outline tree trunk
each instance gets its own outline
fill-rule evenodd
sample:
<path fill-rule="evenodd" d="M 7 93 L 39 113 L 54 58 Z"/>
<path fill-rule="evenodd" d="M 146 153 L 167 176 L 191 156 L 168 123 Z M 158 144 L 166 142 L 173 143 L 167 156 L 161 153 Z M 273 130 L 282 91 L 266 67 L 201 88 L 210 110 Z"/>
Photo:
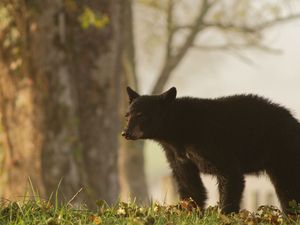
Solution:
<path fill-rule="evenodd" d="M 76 151 L 81 145 L 79 134 L 77 108 L 77 100 L 74 76 L 70 68 L 69 58 L 71 54 L 67 51 L 66 35 L 66 17 L 63 3 L 59 0 L 51 1 L 49 0 L 40 5 L 36 5 L 39 12 L 36 18 L 32 18 L 36 24 L 36 32 L 30 33 L 30 55 L 28 60 L 33 75 L 36 101 L 40 109 L 40 113 L 43 117 L 40 125 L 41 133 L 43 136 L 43 144 L 40 149 L 41 153 L 42 175 L 46 193 L 46 197 L 50 196 L 57 189 L 60 182 L 59 191 L 64 196 L 60 196 L 61 200 L 69 200 L 84 184 L 84 180 L 82 176 L 83 171 L 76 157 Z M 83 194 L 78 196 L 77 201 L 86 200 L 85 191 Z"/>
<path fill-rule="evenodd" d="M 1 115 L 1 121 L 3 129 L 3 137 L 1 145 L 3 147 L 1 150 L 2 159 L 1 166 L 1 196 L 13 200 L 19 200 L 24 198 L 31 190 L 29 179 L 30 178 L 34 187 L 39 187 L 38 191 L 40 195 L 44 195 L 44 189 L 42 179 L 40 158 L 41 156 L 41 152 L 35 150 L 41 147 L 41 136 L 38 129 L 35 126 L 35 105 L 33 95 L 33 91 L 29 83 L 27 77 L 23 77 L 22 80 L 18 80 L 14 77 L 10 75 L 8 70 L 2 62 L 0 62 L 0 93 Z"/>
<path fill-rule="evenodd" d="M 148 203 L 149 199 L 144 166 L 144 141 L 134 141 L 134 142 L 121 139 L 120 146 L 120 174 L 121 196 L 122 200 L 135 199 L 139 203 Z M 136 90 L 138 86 L 135 65 L 135 55 L 134 42 L 133 25 L 132 0 L 122 0 L 122 7 L 123 27 L 127 27 L 124 30 L 123 40 L 124 46 L 122 60 L 124 75 L 122 81 L 123 90 L 121 92 L 122 101 L 120 106 L 121 120 L 124 121 L 124 116 L 127 109 L 128 111 L 128 97 L 124 87 L 130 86 Z M 124 122 L 122 128 L 126 125 Z"/>
<path fill-rule="evenodd" d="M 5 155 L 5 170 L 9 181 L 5 189 L 9 191 L 9 196 L 15 196 L 24 195 L 28 175 L 34 180 L 34 184 L 47 198 L 57 187 L 61 179 L 60 199 L 67 202 L 83 186 L 82 192 L 74 200 L 78 202 L 84 202 L 89 206 L 95 206 L 96 199 L 103 199 L 110 203 L 116 202 L 119 194 L 118 169 L 118 137 L 120 128 L 118 111 L 121 70 L 122 34 L 120 12 L 121 1 L 85 1 L 85 3 L 68 2 L 60 0 L 49 0 L 34 4 L 30 2 L 14 3 L 15 18 L 20 37 L 22 53 L 21 58 L 23 63 L 20 76 L 12 76 L 8 68 L 11 58 L 2 53 L 0 68 L 8 73 L 1 73 L 1 114 L 6 136 Z M 106 14 L 109 18 L 109 24 L 102 28 L 91 27 L 87 29 L 82 29 L 78 19 L 85 7 L 89 7 L 97 13 Z M 27 91 L 23 88 L 21 93 L 19 86 L 25 78 Z M 22 106 L 18 111 L 16 104 L 19 96 Z"/>
<path fill-rule="evenodd" d="M 79 8 L 88 7 L 92 9 L 96 12 L 100 12 L 107 15 L 110 19 L 109 24 L 100 30 L 94 27 L 84 30 L 78 25 L 78 17 L 81 10 L 77 12 L 69 11 L 67 13 L 67 42 L 72 43 L 70 47 L 70 68 L 74 81 L 75 93 L 77 100 L 78 120 L 74 122 L 78 124 L 80 145 L 76 150 L 78 160 L 82 166 L 81 171 L 85 171 L 81 174 L 84 183 L 87 205 L 92 205 L 96 199 L 105 199 L 108 203 L 112 203 L 117 200 L 119 195 L 118 168 L 118 153 L 119 117 L 118 113 L 121 70 L 121 51 L 122 53 L 121 39 L 122 35 L 120 13 L 120 1 L 111 1 L 107 0 L 100 3 L 93 1 L 85 1 L 84 5 L 79 5 Z"/>

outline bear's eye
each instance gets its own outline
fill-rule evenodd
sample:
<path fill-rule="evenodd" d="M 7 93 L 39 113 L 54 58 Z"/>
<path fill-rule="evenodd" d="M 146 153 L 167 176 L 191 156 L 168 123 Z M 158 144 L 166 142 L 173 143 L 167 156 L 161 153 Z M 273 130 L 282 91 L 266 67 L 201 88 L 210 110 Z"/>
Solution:
<path fill-rule="evenodd" d="M 125 115 L 125 118 L 129 117 L 129 113 L 128 111 Z"/>

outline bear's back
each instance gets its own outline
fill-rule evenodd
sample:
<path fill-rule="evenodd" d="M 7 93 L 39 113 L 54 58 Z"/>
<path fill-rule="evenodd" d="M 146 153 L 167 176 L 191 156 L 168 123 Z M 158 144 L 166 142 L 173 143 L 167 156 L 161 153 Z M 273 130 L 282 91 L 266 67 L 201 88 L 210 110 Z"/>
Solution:
<path fill-rule="evenodd" d="M 172 112 L 176 119 L 173 119 L 174 128 L 179 127 L 183 132 L 175 138 L 180 140 L 188 146 L 192 146 L 200 151 L 203 156 L 210 158 L 217 163 L 223 163 L 227 165 L 228 161 L 239 163 L 245 172 L 253 172 L 265 168 L 266 164 L 283 159 L 288 155 L 293 155 L 298 159 L 300 156 L 300 126 L 298 122 L 287 109 L 264 98 L 254 95 L 237 95 L 213 99 L 183 98 L 179 98 Z"/>

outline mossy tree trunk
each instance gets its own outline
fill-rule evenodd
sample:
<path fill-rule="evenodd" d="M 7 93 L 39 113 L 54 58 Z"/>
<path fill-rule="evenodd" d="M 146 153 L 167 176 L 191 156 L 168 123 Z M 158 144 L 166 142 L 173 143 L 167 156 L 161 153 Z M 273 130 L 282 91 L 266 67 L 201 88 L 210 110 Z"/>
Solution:
<path fill-rule="evenodd" d="M 9 39 L 12 32 L 16 32 L 15 40 L 7 46 L 2 45 L 0 49 L 0 91 L 1 117 L 5 136 L 2 140 L 4 148 L 4 166 L 2 176 L 7 181 L 3 188 L 5 197 L 13 198 L 23 196 L 28 186 L 28 177 L 32 179 L 34 185 L 42 196 L 49 197 L 56 188 L 61 179 L 60 192 L 60 200 L 68 201 L 80 188 L 84 188 L 74 201 L 87 203 L 88 206 L 95 206 L 96 199 L 105 199 L 109 204 L 117 200 L 119 193 L 118 170 L 118 137 L 120 128 L 118 111 L 119 107 L 119 96 L 121 71 L 122 33 L 120 12 L 121 6 L 121 1 L 86 1 L 80 4 L 76 1 L 48 0 L 41 2 L 33 1 L 6 1 L 0 4 L 6 7 L 12 22 L 3 30 L 3 34 L 0 38 Z M 90 7 L 94 12 L 109 16 L 109 23 L 100 29 L 93 26 L 83 30 L 78 20 L 85 7 Z"/>

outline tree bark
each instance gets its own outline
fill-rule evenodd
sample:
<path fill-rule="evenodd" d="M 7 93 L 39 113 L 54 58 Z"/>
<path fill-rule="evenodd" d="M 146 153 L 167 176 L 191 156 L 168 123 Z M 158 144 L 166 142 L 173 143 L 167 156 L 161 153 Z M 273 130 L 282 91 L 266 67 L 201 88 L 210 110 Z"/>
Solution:
<path fill-rule="evenodd" d="M 30 64 L 34 82 L 34 88 L 36 100 L 42 119 L 38 124 L 40 127 L 40 132 L 43 136 L 43 143 L 40 149 L 41 155 L 42 174 L 46 197 L 50 196 L 57 189 L 60 182 L 59 191 L 62 195 L 58 197 L 62 200 L 69 200 L 84 184 L 84 180 L 82 176 L 83 171 L 76 157 L 76 151 L 81 145 L 79 134 L 77 108 L 77 101 L 74 76 L 69 68 L 71 67 L 69 58 L 71 54 L 64 49 L 67 48 L 66 37 L 66 16 L 63 3 L 59 0 L 53 1 L 44 1 L 43 4 L 36 6 L 39 11 L 37 18 L 32 18 L 36 24 L 36 32 L 30 32 L 30 48 L 28 64 Z M 77 201 L 86 200 L 85 191 L 83 194 L 78 196 Z"/>
<path fill-rule="evenodd" d="M 61 181 L 59 189 L 61 201 L 69 201 L 82 186 L 83 190 L 73 201 L 86 203 L 90 207 L 95 206 L 96 199 L 103 199 L 110 203 L 115 202 L 119 197 L 118 163 L 119 107 L 119 95 L 121 71 L 122 31 L 120 13 L 121 1 L 85 1 L 84 3 L 70 2 L 59 0 L 49 0 L 34 4 L 22 1 L 14 3 L 13 17 L 20 33 L 22 67 L 20 76 L 12 76 L 13 72 L 9 71 L 10 57 L 2 49 L 0 69 L 8 73 L 1 73 L 0 77 L 1 93 L 1 114 L 6 136 L 5 153 L 5 170 L 9 181 L 5 189 L 12 196 L 24 196 L 28 175 L 33 180 L 34 184 L 43 196 L 47 198 L 55 191 Z M 82 29 L 78 19 L 84 8 L 89 7 L 98 13 L 106 14 L 109 18 L 109 24 L 100 29 L 93 27 Z M 15 104 L 19 97 L 26 106 L 21 105 L 19 111 Z M 25 78 L 26 84 L 24 89 L 19 88 Z"/>
<path fill-rule="evenodd" d="M 37 191 L 43 196 L 44 190 L 42 179 L 40 156 L 41 152 L 34 149 L 41 147 L 41 140 L 38 129 L 34 125 L 34 121 L 35 105 L 31 85 L 27 83 L 27 76 L 17 82 L 14 79 L 9 73 L 5 65 L 1 61 L 0 66 L 0 93 L 1 115 L 1 121 L 3 129 L 2 150 L 1 154 L 3 154 L 1 169 L 1 195 L 6 198 L 13 200 L 19 200 L 25 197 L 26 194 L 30 195 L 31 189 L 29 179 L 30 178 L 34 187 L 39 187 Z"/>
<path fill-rule="evenodd" d="M 144 141 L 134 141 L 134 142 L 121 139 L 120 146 L 120 161 L 119 159 L 120 173 L 121 197 L 125 201 L 130 199 L 140 203 L 148 203 L 149 201 L 144 164 Z M 122 57 L 122 63 L 124 74 L 122 81 L 123 87 L 129 86 L 137 90 L 138 84 L 136 72 L 133 25 L 132 0 L 122 0 L 122 15 L 123 27 L 127 27 L 124 29 L 123 42 L 124 45 Z M 128 97 L 124 87 L 120 94 L 122 99 L 120 107 L 121 116 L 121 120 L 124 121 L 124 116 L 128 107 Z M 124 122 L 122 127 L 125 126 Z"/>
<path fill-rule="evenodd" d="M 91 27 L 87 30 L 83 30 L 74 24 L 78 24 L 77 19 L 79 15 L 69 11 L 67 18 L 72 25 L 68 31 L 68 42 L 73 43 L 71 47 L 71 62 L 70 66 L 75 82 L 76 96 L 78 100 L 78 122 L 79 134 L 81 145 L 78 150 L 79 159 L 82 163 L 84 172 L 85 190 L 88 197 L 88 202 L 90 205 L 94 203 L 95 199 L 105 199 L 108 203 L 112 203 L 117 200 L 119 195 L 118 168 L 118 139 L 120 127 L 119 124 L 119 97 L 121 70 L 122 35 L 120 13 L 120 1 L 111 1 L 107 0 L 100 3 L 93 1 L 87 1 L 79 7 L 89 7 L 96 12 L 100 12 L 107 15 L 110 19 L 109 25 L 101 29 Z"/>

